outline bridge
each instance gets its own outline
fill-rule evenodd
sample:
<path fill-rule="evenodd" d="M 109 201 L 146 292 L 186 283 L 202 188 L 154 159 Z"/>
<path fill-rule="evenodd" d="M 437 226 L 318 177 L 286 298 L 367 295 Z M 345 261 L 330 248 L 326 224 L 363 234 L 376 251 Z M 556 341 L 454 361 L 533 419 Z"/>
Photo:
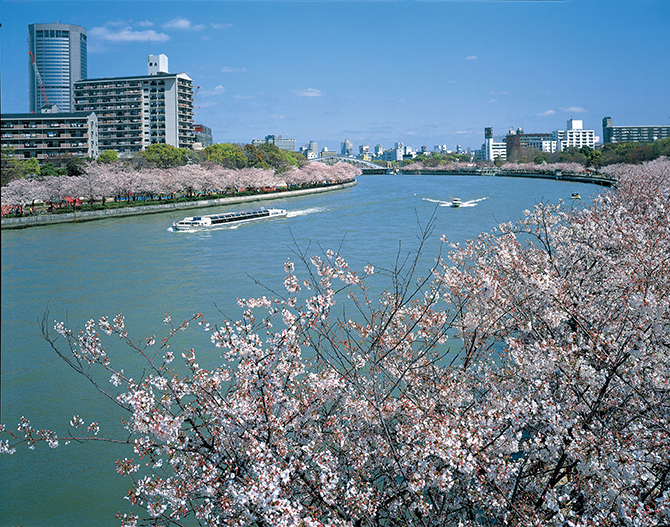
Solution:
<path fill-rule="evenodd" d="M 380 169 L 384 169 L 386 168 L 377 164 L 350 156 L 336 155 L 337 156 L 322 157 L 315 159 L 310 160 L 310 162 L 316 162 L 327 163 L 335 161 L 336 162 L 346 162 L 358 166 L 364 166 L 369 168 Z"/>

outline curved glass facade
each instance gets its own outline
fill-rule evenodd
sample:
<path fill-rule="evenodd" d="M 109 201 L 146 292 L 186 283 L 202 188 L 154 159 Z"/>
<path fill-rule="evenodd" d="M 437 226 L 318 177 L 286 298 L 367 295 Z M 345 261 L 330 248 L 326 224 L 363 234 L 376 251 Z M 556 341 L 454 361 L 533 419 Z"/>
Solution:
<path fill-rule="evenodd" d="M 71 112 L 73 108 L 73 85 L 75 81 L 87 78 L 87 40 L 86 31 L 83 27 L 69 24 L 55 23 L 51 24 L 29 24 L 29 50 L 34 58 L 34 65 L 29 55 L 29 81 L 30 112 L 39 112 L 42 107 L 57 105 L 60 112 Z M 35 65 L 39 73 L 39 77 L 35 72 Z M 39 78 L 43 81 L 40 86 Z"/>

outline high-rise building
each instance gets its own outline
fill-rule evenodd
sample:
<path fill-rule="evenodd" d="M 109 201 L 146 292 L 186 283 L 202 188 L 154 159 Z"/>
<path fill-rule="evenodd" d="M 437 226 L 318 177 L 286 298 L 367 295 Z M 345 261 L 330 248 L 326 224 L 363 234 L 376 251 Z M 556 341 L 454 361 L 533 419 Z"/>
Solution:
<path fill-rule="evenodd" d="M 341 144 L 341 150 L 340 154 L 344 156 L 352 156 L 353 154 L 353 145 L 351 141 L 347 139 L 345 139 Z"/>
<path fill-rule="evenodd" d="M 72 112 L 74 108 L 73 101 L 73 88 L 76 81 L 87 78 L 87 36 L 86 29 L 79 26 L 57 22 L 50 24 L 29 24 L 29 54 L 27 58 L 29 62 L 29 108 L 31 113 L 38 113 L 42 107 L 57 105 L 60 112 Z"/>
<path fill-rule="evenodd" d="M 628 142 L 637 142 L 646 143 L 653 142 L 660 139 L 670 137 L 670 126 L 614 126 L 613 121 L 611 117 L 605 117 L 602 122 L 603 128 L 603 143 Z"/>
<path fill-rule="evenodd" d="M 81 80 L 76 82 L 74 92 L 76 111 L 95 111 L 99 120 L 99 150 L 115 150 L 122 156 L 129 156 L 144 149 L 151 144 L 164 143 L 181 148 L 191 148 L 194 141 L 193 102 L 193 81 L 186 73 L 170 74 L 167 69 L 167 57 L 163 55 L 149 55 L 148 60 L 148 75 Z"/>

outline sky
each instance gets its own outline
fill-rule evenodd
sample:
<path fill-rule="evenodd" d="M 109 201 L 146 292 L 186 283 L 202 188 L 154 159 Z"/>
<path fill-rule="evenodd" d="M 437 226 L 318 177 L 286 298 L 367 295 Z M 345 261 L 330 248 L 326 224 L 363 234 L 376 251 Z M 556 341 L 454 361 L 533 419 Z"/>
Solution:
<path fill-rule="evenodd" d="M 568 118 L 582 119 L 584 127 L 602 136 L 602 117 L 612 117 L 615 125 L 670 125 L 670 0 L 453 0 L 431 1 L 253 1 L 103 0 L 67 1 L 0 0 L 1 112 L 6 113 L 28 112 L 28 24 L 59 22 L 84 26 L 88 35 L 88 78 L 146 75 L 148 53 L 168 55 L 170 73 L 186 72 L 200 88 L 195 96 L 195 122 L 211 127 L 215 142 L 249 143 L 272 133 L 295 139 L 297 147 L 317 140 L 320 149 L 339 150 L 342 141 L 351 140 L 356 151 L 361 144 L 391 148 L 398 142 L 430 150 L 436 145 L 477 149 L 482 145 L 485 127 L 492 127 L 497 138 L 518 127 L 531 134 L 565 129 Z"/>

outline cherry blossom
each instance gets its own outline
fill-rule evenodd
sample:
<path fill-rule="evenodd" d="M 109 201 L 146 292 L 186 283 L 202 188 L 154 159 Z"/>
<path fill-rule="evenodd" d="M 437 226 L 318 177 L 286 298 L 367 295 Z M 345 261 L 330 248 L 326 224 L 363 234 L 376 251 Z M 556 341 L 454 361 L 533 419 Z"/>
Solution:
<path fill-rule="evenodd" d="M 360 275 L 334 250 L 312 255 L 296 249 L 297 261 L 285 262 L 285 294 L 238 300 L 244 312 L 240 320 L 209 321 L 199 312 L 179 324 L 166 314 L 162 336 L 135 339 L 124 317 L 90 319 L 80 331 L 54 321 L 58 342 L 46 326 L 44 335 L 56 352 L 109 399 L 127 410 L 126 432 L 135 454 L 117 461 L 117 472 L 130 479 L 129 510 L 120 518 L 124 525 L 174 525 L 191 516 L 204 525 L 354 526 L 537 525 L 594 526 L 617 525 L 664 526 L 670 522 L 670 160 L 662 159 L 641 166 L 615 168 L 618 185 L 583 208 L 539 203 L 518 222 L 504 224 L 460 246 L 443 237 L 428 281 L 418 262 L 431 243 L 431 223 L 421 230 L 415 254 L 399 256 L 396 268 L 367 265 Z M 2 454 L 43 443 L 53 448 L 69 437 L 36 428 L 24 417 L 15 431 L 0 427 Z M 195 348 L 172 353 L 168 348 L 176 333 L 207 330 L 222 359 L 215 368 L 202 368 Z M 131 374 L 122 370 L 117 349 L 125 347 L 145 358 L 144 370 Z M 76 415 L 70 421 L 80 440 L 101 441 L 97 426 Z M 112 379 L 111 389 L 94 382 L 88 366 L 100 369 Z M 375 293 L 370 284 L 383 277 L 389 278 L 388 289 Z"/>

